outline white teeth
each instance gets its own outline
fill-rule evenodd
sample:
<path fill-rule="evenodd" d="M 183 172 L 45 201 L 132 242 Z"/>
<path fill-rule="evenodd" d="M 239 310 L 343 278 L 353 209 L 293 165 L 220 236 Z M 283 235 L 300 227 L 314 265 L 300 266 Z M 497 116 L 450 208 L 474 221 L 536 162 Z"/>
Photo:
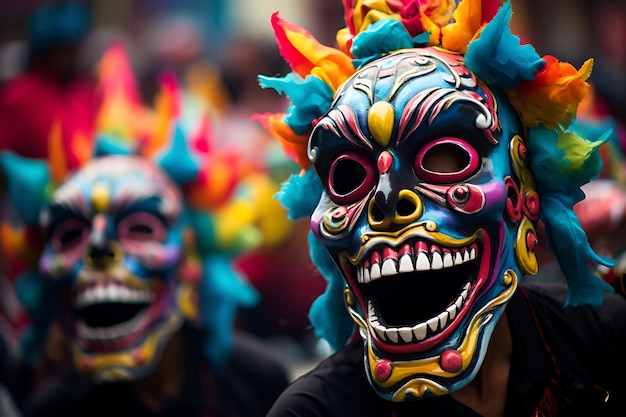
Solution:
<path fill-rule="evenodd" d="M 394 258 L 389 258 L 384 261 L 382 266 L 381 275 L 384 276 L 396 275 L 397 273 L 397 262 Z"/>
<path fill-rule="evenodd" d="M 363 282 L 369 282 L 370 280 L 370 274 L 369 269 L 365 268 L 363 270 Z"/>
<path fill-rule="evenodd" d="M 427 334 L 427 327 L 426 323 L 421 323 L 418 325 L 413 327 L 413 333 L 418 341 L 420 341 L 426 338 Z"/>
<path fill-rule="evenodd" d="M 365 262 L 356 268 L 356 277 L 359 283 L 367 283 L 373 280 L 388 276 L 416 271 L 440 270 L 446 268 L 450 268 L 470 261 L 476 258 L 476 247 L 460 249 L 446 249 L 442 251 L 438 248 L 434 247 L 429 251 L 415 249 L 415 254 L 410 250 L 406 249 L 411 247 L 407 244 L 403 249 L 403 255 L 397 258 L 397 254 L 390 256 L 387 253 L 387 257 L 381 264 L 382 254 L 382 250 L 370 255 L 369 262 Z"/>
<path fill-rule="evenodd" d="M 439 252 L 433 251 L 432 254 L 432 258 L 431 269 L 435 270 L 442 269 L 443 267 L 443 261 Z"/>
<path fill-rule="evenodd" d="M 386 331 L 380 326 L 375 326 L 373 327 L 378 337 L 382 340 L 387 341 L 386 335 L 385 337 Z"/>
<path fill-rule="evenodd" d="M 369 316 L 371 322 L 372 318 L 376 318 L 377 319 L 376 315 L 375 310 L 371 301 L 369 302 L 368 303 L 368 318 Z"/>
<path fill-rule="evenodd" d="M 432 332 L 436 332 L 438 330 L 439 326 L 439 320 L 437 317 L 433 317 L 426 322 L 428 326 Z"/>
<path fill-rule="evenodd" d="M 77 331 L 78 335 L 86 340 L 98 342 L 103 342 L 115 340 L 131 334 L 144 326 L 149 318 L 148 313 L 144 312 L 127 321 L 108 327 L 90 327 L 82 320 L 77 322 Z"/>
<path fill-rule="evenodd" d="M 454 256 L 454 265 L 459 265 L 463 263 L 463 259 L 461 253 L 462 252 L 456 252 Z"/>
<path fill-rule="evenodd" d="M 107 284 L 87 287 L 80 292 L 74 301 L 74 307 L 81 308 L 95 304 L 110 302 L 141 303 L 152 301 L 152 293 L 146 289 L 141 290 L 137 289 L 133 289 L 116 283 L 105 283 Z"/>
<path fill-rule="evenodd" d="M 110 299 L 114 299 L 116 296 L 116 291 L 115 287 L 111 286 L 107 286 L 109 287 L 105 287 L 105 291 L 106 297 Z"/>
<path fill-rule="evenodd" d="M 468 293 L 470 284 L 468 283 L 466 283 L 464 287 L 462 293 L 461 291 L 461 296 L 464 302 L 466 300 Z"/>
<path fill-rule="evenodd" d="M 413 332 L 412 328 L 408 327 L 403 327 L 398 329 L 398 332 L 403 341 L 408 343 L 412 341 L 413 336 Z"/>
<path fill-rule="evenodd" d="M 448 320 L 448 313 L 445 311 L 444 311 L 437 316 L 439 320 L 440 329 L 441 328 L 445 328 L 446 325 Z"/>
<path fill-rule="evenodd" d="M 401 273 L 414 271 L 414 268 L 412 262 L 411 257 L 409 254 L 405 254 L 400 258 L 399 267 L 399 272 Z"/>
<path fill-rule="evenodd" d="M 467 299 L 471 284 L 467 282 L 455 301 L 448 306 L 445 310 L 425 321 L 414 325 L 410 327 L 406 326 L 400 327 L 390 327 L 380 322 L 380 319 L 375 310 L 372 301 L 368 301 L 368 317 L 369 327 L 373 329 L 378 338 L 384 342 L 396 344 L 419 342 L 426 339 L 429 335 L 434 336 L 442 331 L 457 317 L 458 313 Z"/>
<path fill-rule="evenodd" d="M 449 315 L 449 319 L 452 320 L 454 319 L 456 315 L 457 309 L 456 305 L 452 304 L 454 305 L 449 306 L 446 310 Z"/>
<path fill-rule="evenodd" d="M 104 287 L 96 287 L 94 291 L 92 293 L 94 300 L 95 301 L 106 300 L 108 299 L 107 294 L 107 292 Z M 88 291 L 87 294 L 89 294 Z"/>
<path fill-rule="evenodd" d="M 370 279 L 373 280 L 377 279 L 381 277 L 381 273 L 379 264 L 376 263 L 371 266 L 370 275 Z"/>
<path fill-rule="evenodd" d="M 430 270 L 430 262 L 427 256 L 424 252 L 420 252 L 417 258 L 416 266 L 416 270 L 419 271 Z"/>

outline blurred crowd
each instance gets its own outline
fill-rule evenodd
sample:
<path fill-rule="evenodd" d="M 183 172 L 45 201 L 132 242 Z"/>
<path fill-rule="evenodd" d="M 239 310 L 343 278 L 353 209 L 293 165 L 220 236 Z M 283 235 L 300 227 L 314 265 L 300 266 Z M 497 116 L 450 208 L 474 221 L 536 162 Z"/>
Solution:
<path fill-rule="evenodd" d="M 285 368 L 289 381 L 328 353 L 328 347 L 312 333 L 308 320 L 308 307 L 325 288 L 325 282 L 310 260 L 307 247 L 308 223 L 288 220 L 285 212 L 274 197 L 283 181 L 299 169 L 259 123 L 250 118 L 256 114 L 285 111 L 289 104 L 284 98 L 258 87 L 257 74 L 274 75 L 288 72 L 271 37 L 229 25 L 231 15 L 247 11 L 224 0 L 198 1 L 118 1 L 96 0 L 77 3 L 28 1 L 6 1 L 0 8 L 0 116 L 0 152 L 9 150 L 24 158 L 51 160 L 55 149 L 49 145 L 55 131 L 65 149 L 74 147 L 77 136 L 90 141 L 98 131 L 104 102 L 99 63 L 111 45 L 122 45 L 136 82 L 138 103 L 156 109 L 165 74 L 176 79 L 187 100 L 202 108 L 210 123 L 212 152 L 232 156 L 222 169 L 237 171 L 234 203 L 227 208 L 238 222 L 222 228 L 224 234 L 233 233 L 243 223 L 254 225 L 254 241 L 232 259 L 235 268 L 259 294 L 258 303 L 239 309 L 234 323 L 235 329 L 253 337 L 256 348 Z M 621 156 L 626 149 L 626 19 L 626 6 L 622 0 L 561 0 L 547 3 L 536 0 L 519 0 L 515 23 L 544 55 L 552 53 L 579 66 L 583 59 L 592 55 L 596 59 L 592 79 L 594 94 L 579 128 L 602 132 L 608 126 L 613 131 L 612 151 L 608 151 L 603 183 L 589 184 L 587 203 L 595 207 L 580 206 L 579 212 L 589 217 L 587 222 L 594 244 L 601 245 L 607 254 L 617 255 L 624 250 L 624 244 L 603 232 L 626 227 L 626 173 Z M 71 367 L 71 354 L 58 324 L 51 324 L 43 352 L 35 364 L 24 363 L 21 340 L 32 321 L 14 290 L 22 264 L 16 261 L 6 242 L 13 236 L 9 227 L 1 228 L 0 279 L 0 417 L 28 417 L 26 404 L 33 399 L 33 392 L 64 367 Z M 302 0 L 300 17 L 310 19 L 312 30 L 319 40 L 331 45 L 334 34 L 343 24 L 340 1 Z M 18 227 L 23 221 L 15 208 L 10 205 L 7 173 L 0 170 L 0 223 Z M 76 153 L 68 153 L 65 162 L 68 172 L 78 169 L 84 161 Z M 560 7 L 567 2 L 569 14 L 552 12 Z M 269 15 L 259 17 L 262 26 L 270 27 Z M 538 279 L 552 279 L 548 266 Z"/>

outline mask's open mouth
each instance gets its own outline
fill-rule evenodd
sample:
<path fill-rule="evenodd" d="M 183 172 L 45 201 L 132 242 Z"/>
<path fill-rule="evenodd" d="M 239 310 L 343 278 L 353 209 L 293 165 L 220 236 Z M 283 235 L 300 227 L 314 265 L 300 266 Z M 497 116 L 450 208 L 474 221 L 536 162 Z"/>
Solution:
<path fill-rule="evenodd" d="M 140 289 L 131 287 L 122 282 L 115 281 L 93 283 L 80 289 L 73 298 L 73 308 L 76 336 L 80 344 L 91 351 L 106 351 L 119 350 L 132 345 L 144 335 L 147 328 L 151 323 L 155 304 L 159 304 L 161 290 L 155 290 L 147 288 Z"/>
<path fill-rule="evenodd" d="M 440 244 L 422 241 L 406 241 L 397 247 L 379 245 L 356 264 L 344 262 L 344 270 L 352 279 L 352 288 L 366 315 L 364 321 L 374 342 L 390 353 L 404 353 L 424 351 L 440 343 L 453 333 L 465 316 L 478 292 L 488 278 L 489 264 L 489 251 L 488 237 L 460 247 L 444 247 Z"/>

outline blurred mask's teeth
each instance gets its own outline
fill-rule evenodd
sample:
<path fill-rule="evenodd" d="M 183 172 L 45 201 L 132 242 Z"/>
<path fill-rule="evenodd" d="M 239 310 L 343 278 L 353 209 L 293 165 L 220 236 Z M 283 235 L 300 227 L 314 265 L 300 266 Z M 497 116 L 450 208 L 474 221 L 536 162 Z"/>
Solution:
<path fill-rule="evenodd" d="M 112 282 L 108 282 L 103 284 L 90 285 L 82 289 L 75 298 L 73 304 L 75 308 L 83 308 L 94 304 L 111 303 L 148 303 L 152 301 L 153 297 L 152 293 L 147 289 L 139 289 L 131 288 L 120 283 Z"/>
<path fill-rule="evenodd" d="M 77 322 L 76 329 L 79 336 L 88 341 L 93 342 L 107 342 L 116 340 L 129 335 L 143 328 L 147 323 L 149 316 L 145 310 L 144 312 L 125 322 L 106 327 L 89 327 L 84 321 L 80 320 Z"/>

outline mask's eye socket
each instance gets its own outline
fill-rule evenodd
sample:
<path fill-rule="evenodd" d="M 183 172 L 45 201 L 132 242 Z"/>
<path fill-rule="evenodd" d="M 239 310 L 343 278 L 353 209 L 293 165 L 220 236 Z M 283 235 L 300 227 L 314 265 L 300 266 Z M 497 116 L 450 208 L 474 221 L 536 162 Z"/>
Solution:
<path fill-rule="evenodd" d="M 375 172 L 374 167 L 371 161 L 363 155 L 355 152 L 347 152 L 338 156 L 332 163 L 330 167 L 328 179 L 328 191 L 330 196 L 333 201 L 339 204 L 346 204 L 353 203 L 366 196 L 368 192 L 372 189 L 375 183 Z"/>
<path fill-rule="evenodd" d="M 430 183 L 441 183 L 441 184 L 461 182 L 476 173 L 480 166 L 481 159 L 478 151 L 465 141 L 457 138 L 447 138 L 440 138 L 429 143 L 417 152 L 414 162 L 414 170 L 417 176 L 423 180 Z"/>
<path fill-rule="evenodd" d="M 163 221 L 158 217 L 153 214 L 146 212 L 135 212 L 126 216 L 119 222 L 118 229 L 118 233 L 120 240 L 124 241 L 141 242 L 164 242 L 166 235 L 166 227 Z"/>
<path fill-rule="evenodd" d="M 70 218 L 64 220 L 54 227 L 50 238 L 50 242 L 53 248 L 57 252 L 66 252 L 76 248 L 87 242 L 89 238 L 89 225 L 83 220 L 76 218 Z"/>

